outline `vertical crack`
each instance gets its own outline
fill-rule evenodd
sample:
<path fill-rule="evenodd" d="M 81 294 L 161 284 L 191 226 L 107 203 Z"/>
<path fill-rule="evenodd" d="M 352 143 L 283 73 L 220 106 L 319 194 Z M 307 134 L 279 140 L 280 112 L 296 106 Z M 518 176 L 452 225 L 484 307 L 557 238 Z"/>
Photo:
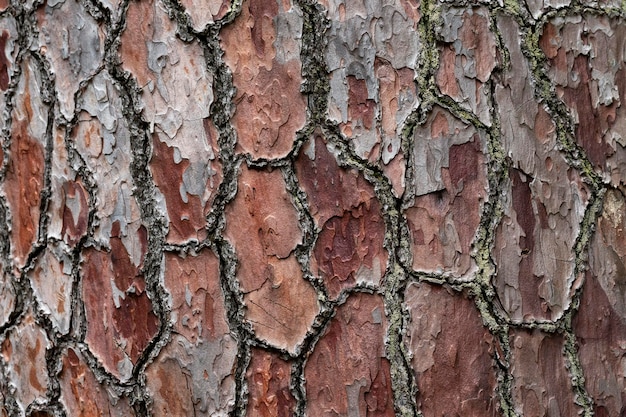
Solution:
<path fill-rule="evenodd" d="M 166 230 L 164 214 L 159 211 L 156 199 L 156 189 L 149 167 L 152 149 L 148 132 L 148 125 L 141 117 L 141 90 L 132 76 L 122 69 L 118 54 L 122 33 L 126 25 L 126 15 L 129 4 L 129 0 L 124 0 L 119 7 L 120 13 L 118 19 L 112 22 L 105 43 L 105 65 L 114 82 L 118 86 L 123 108 L 122 113 L 127 121 L 130 135 L 131 157 L 130 169 L 134 187 L 132 193 L 140 209 L 142 223 L 147 230 L 147 247 L 142 270 L 146 285 L 146 290 L 152 306 L 153 312 L 159 320 L 158 331 L 145 348 L 134 365 L 132 383 L 131 404 L 136 415 L 141 416 L 149 415 L 148 406 L 150 399 L 145 386 L 145 370 L 149 363 L 157 356 L 161 349 L 169 339 L 171 330 L 170 312 L 167 306 L 167 292 L 162 284 L 164 256 L 164 245 Z"/>
<path fill-rule="evenodd" d="M 555 323 L 563 331 L 565 339 L 564 352 L 566 363 L 568 367 L 577 404 L 581 406 L 583 415 L 592 417 L 594 404 L 585 386 L 584 372 L 579 358 L 575 332 L 572 326 L 572 320 L 577 311 L 583 289 L 585 271 L 588 267 L 588 252 L 597 220 L 601 214 L 603 200 L 606 190 L 606 186 L 581 147 L 575 140 L 575 124 L 563 101 L 559 99 L 553 86 L 544 70 L 547 59 L 539 44 L 540 37 L 546 24 L 553 14 L 545 14 L 537 25 L 527 27 L 521 24 L 523 41 L 522 50 L 529 62 L 532 74 L 536 83 L 535 93 L 538 99 L 545 102 L 555 124 L 558 144 L 569 165 L 576 168 L 590 189 L 589 199 L 574 246 L 575 267 L 573 273 L 572 286 L 580 275 L 581 283 L 574 291 L 569 305 L 561 318 Z M 575 3 L 571 8 L 562 10 L 559 15 L 573 14 L 582 16 L 585 11 Z M 518 20 L 522 17 L 516 16 Z"/>

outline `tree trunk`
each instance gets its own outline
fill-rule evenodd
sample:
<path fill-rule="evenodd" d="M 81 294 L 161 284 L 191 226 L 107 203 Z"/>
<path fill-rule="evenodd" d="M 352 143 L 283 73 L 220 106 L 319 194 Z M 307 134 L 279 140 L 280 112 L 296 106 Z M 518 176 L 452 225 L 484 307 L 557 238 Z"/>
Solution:
<path fill-rule="evenodd" d="M 13 0 L 0 0 L 1 169 L 0 174 L 0 415 L 44 416 L 327 416 L 623 416 L 626 412 L 626 149 L 626 31 L 624 6 L 619 1 L 597 1 L 583 7 L 571 1 L 482 2 L 415 0 L 232 0 Z"/>

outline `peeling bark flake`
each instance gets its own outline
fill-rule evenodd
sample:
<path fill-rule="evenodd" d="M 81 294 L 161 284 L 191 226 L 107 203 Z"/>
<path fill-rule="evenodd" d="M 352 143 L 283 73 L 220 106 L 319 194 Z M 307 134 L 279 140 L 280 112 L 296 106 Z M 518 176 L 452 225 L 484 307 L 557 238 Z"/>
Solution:
<path fill-rule="evenodd" d="M 577 415 L 580 410 L 575 404 L 574 394 L 571 388 L 569 375 L 566 368 L 563 353 L 563 338 L 556 335 L 549 335 L 536 331 L 530 332 L 522 330 L 511 333 L 512 355 L 512 362 L 511 371 L 514 377 L 513 394 L 517 410 L 521 415 L 542 416 Z"/>
<path fill-rule="evenodd" d="M 594 411 L 597 416 L 623 415 L 626 411 L 626 303 L 625 260 L 626 236 L 623 231 L 626 227 L 626 201 L 623 188 L 618 190 L 611 190 L 607 192 L 602 213 L 589 250 L 590 269 L 586 274 L 580 307 L 573 321 L 573 327 L 577 337 L 580 361 L 585 375 L 585 385 L 594 402 Z"/>
<path fill-rule="evenodd" d="M 250 393 L 248 403 L 247 416 L 251 417 L 255 416 L 266 417 L 288 417 L 294 414 L 296 402 L 290 391 L 290 381 L 291 367 L 289 363 L 281 359 L 274 354 L 258 349 L 252 348 L 251 361 L 246 372 L 246 376 Z"/>
<path fill-rule="evenodd" d="M 332 414 L 337 415 L 360 416 L 373 415 L 394 417 L 393 397 L 391 386 L 389 361 L 384 357 L 384 341 L 387 325 L 381 296 L 364 293 L 355 293 L 350 295 L 345 303 L 337 308 L 337 313 L 316 345 L 305 366 L 305 374 L 307 398 L 307 415 L 314 417 Z"/>
<path fill-rule="evenodd" d="M 580 176 L 567 162 L 563 154 L 558 151 L 556 126 L 544 107 L 535 97 L 528 64 L 523 57 L 517 23 L 508 17 L 499 16 L 499 25 L 512 29 L 503 33 L 503 39 L 513 63 L 504 73 L 503 83 L 497 86 L 495 95 L 503 128 L 503 146 L 512 161 L 513 167 L 509 169 L 510 181 L 505 187 L 504 216 L 496 231 L 494 260 L 498 268 L 494 283 L 504 308 L 513 320 L 518 322 L 536 319 L 557 320 L 569 306 L 577 277 L 573 277 L 575 263 L 574 246 L 591 192 Z M 524 101 L 517 111 L 511 111 L 520 99 Z"/>
<path fill-rule="evenodd" d="M 437 83 L 442 93 L 448 95 L 465 108 L 473 112 L 479 120 L 489 126 L 491 125 L 489 94 L 489 86 L 485 84 L 489 79 L 492 71 L 496 65 L 496 43 L 495 38 L 489 27 L 489 12 L 483 8 L 468 9 L 450 8 L 443 13 L 444 20 L 440 35 L 444 42 L 440 56 L 440 66 L 436 75 Z"/>
<path fill-rule="evenodd" d="M 49 243 L 43 255 L 38 260 L 35 267 L 29 275 L 34 291 L 35 295 L 44 311 L 50 315 L 53 324 L 60 333 L 64 334 L 68 332 L 72 313 L 71 308 L 71 293 L 73 280 L 72 275 L 72 262 L 71 255 L 67 247 L 61 243 L 54 244 Z"/>
<path fill-rule="evenodd" d="M 237 92 L 234 98 L 235 111 L 232 117 L 232 122 L 236 130 L 238 139 L 237 149 L 241 152 L 249 154 L 254 158 L 283 158 L 291 149 L 297 131 L 304 126 L 306 118 L 306 104 L 304 95 L 300 94 L 301 75 L 300 48 L 302 29 L 302 12 L 290 1 L 268 0 L 248 0 L 243 2 L 241 16 L 221 31 L 221 44 L 224 51 L 224 59 L 233 74 L 233 82 Z"/>
<path fill-rule="evenodd" d="M 471 300 L 464 295 L 451 294 L 449 289 L 432 285 L 431 284 L 409 284 L 405 294 L 406 303 L 410 316 L 410 323 L 408 327 L 407 347 L 412 357 L 411 364 L 415 373 L 419 391 L 417 400 L 419 408 L 424 416 L 459 415 L 469 415 L 496 416 L 498 407 L 495 396 L 496 384 L 496 377 L 492 355 L 497 343 L 496 339 L 483 327 L 480 317 Z"/>
<path fill-rule="evenodd" d="M 190 17 L 195 30 L 201 31 L 208 25 L 223 18 L 231 9 L 231 2 L 228 0 L 212 0 L 208 1 L 204 0 L 181 0 L 181 4 L 184 6 L 187 13 Z"/>
<path fill-rule="evenodd" d="M 79 89 L 80 83 L 85 81 L 96 73 L 103 62 L 105 33 L 103 29 L 87 12 L 78 1 L 63 1 L 51 6 L 49 2 L 40 6 L 36 13 L 39 36 L 38 41 L 40 50 L 47 59 L 55 76 L 56 93 L 59 99 L 60 111 L 67 120 L 71 120 L 74 115 L 75 109 L 74 95 Z"/>
<path fill-rule="evenodd" d="M 79 350 L 70 347 L 65 350 L 62 357 L 62 367 L 59 378 L 61 392 L 60 401 L 66 409 L 69 415 L 78 417 L 101 416 L 124 417 L 132 415 L 131 408 L 127 399 L 116 396 L 113 391 L 100 384 L 86 362 Z"/>
<path fill-rule="evenodd" d="M 407 118 L 419 103 L 416 86 L 413 80 L 415 76 L 415 65 L 419 48 L 419 37 L 416 30 L 420 16 L 419 5 L 409 1 L 390 1 L 370 0 L 362 2 L 346 2 L 342 0 L 322 1 L 331 24 L 328 34 L 328 44 L 324 54 L 330 77 L 330 92 L 328 100 L 328 113 L 331 120 L 339 123 L 342 133 L 350 142 L 357 156 L 378 164 L 392 184 L 396 196 L 401 196 L 404 189 L 404 156 L 401 149 L 401 133 Z"/>
<path fill-rule="evenodd" d="M 47 124 L 47 114 L 48 108 L 42 103 L 39 83 L 40 75 L 36 70 L 32 62 L 28 60 L 22 64 L 22 74 L 17 89 L 17 99 L 12 114 L 10 158 L 3 187 L 13 217 L 11 239 L 15 267 L 20 268 L 24 265 L 32 244 L 36 242 L 40 233 L 39 228 L 41 193 L 44 183 L 45 151 L 45 139 Z"/>
<path fill-rule="evenodd" d="M 296 163 L 297 175 L 308 197 L 311 212 L 318 226 L 321 230 L 315 245 L 311 262 L 311 271 L 322 278 L 332 298 L 336 298 L 342 290 L 354 287 L 358 283 L 380 285 L 387 263 L 388 255 L 383 247 L 385 228 L 380 206 L 375 196 L 373 186 L 366 181 L 362 174 L 354 170 L 340 168 L 321 135 L 314 135 L 305 145 Z"/>
<path fill-rule="evenodd" d="M 285 189 L 285 184 L 280 171 L 257 171 L 242 165 L 238 183 L 238 194 L 225 211 L 226 219 L 225 237 L 235 246 L 239 263 L 237 274 L 247 308 L 246 317 L 252 325 L 257 336 L 276 346 L 294 352 L 308 330 L 319 308 L 315 291 L 311 284 L 304 280 L 301 268 L 293 252 L 297 245 L 303 241 L 295 209 Z"/>
<path fill-rule="evenodd" d="M 626 111 L 623 103 L 626 99 L 626 57 L 622 42 L 626 35 L 626 30 L 622 21 L 604 16 L 584 15 L 551 20 L 547 23 L 540 44 L 548 59 L 546 71 L 550 79 L 555 85 L 559 96 L 568 107 L 576 126 L 576 139 L 598 171 L 614 185 L 623 185 L 626 181 L 626 168 L 624 164 L 626 157 Z"/>
<path fill-rule="evenodd" d="M 237 341 L 230 332 L 228 325 L 225 305 L 220 285 L 219 268 L 219 260 L 212 252 L 205 250 L 196 255 L 190 254 L 183 258 L 172 254 L 165 254 L 165 286 L 170 291 L 173 327 L 172 339 L 146 371 L 148 389 L 151 393 L 154 401 L 152 409 L 155 416 L 188 415 L 206 416 L 227 415 L 233 408 L 235 401 L 235 378 L 233 374 L 237 355 Z"/>
<path fill-rule="evenodd" d="M 145 282 L 138 265 L 134 264 L 135 259 L 128 253 L 120 237 L 111 237 L 109 253 L 92 248 L 84 250 L 82 254 L 82 296 L 84 300 L 87 323 L 87 332 L 85 340 L 107 370 L 122 380 L 130 378 L 133 366 L 151 339 L 157 333 L 159 322 L 152 309 L 152 305 L 145 291 Z M 114 233 L 119 231 L 119 223 L 114 223 Z"/>
<path fill-rule="evenodd" d="M 28 311 L 18 326 L 14 327 L 8 335 L 1 343 L 0 348 L 3 359 L 7 364 L 9 381 L 15 385 L 16 389 L 14 399 L 23 411 L 35 400 L 45 398 L 49 378 L 46 365 L 46 351 L 51 345 L 44 331 L 35 321 L 32 311 Z"/>
<path fill-rule="evenodd" d="M 480 222 L 480 210 L 487 196 L 486 160 L 483 149 L 485 145 L 482 135 L 472 127 L 463 123 L 441 108 L 435 107 L 424 125 L 416 128 L 413 149 L 414 176 L 411 180 L 412 201 L 407 199 L 407 208 L 405 212 L 411 234 L 413 257 L 413 269 L 417 271 L 452 273 L 459 276 L 467 277 L 474 265 L 470 257 L 470 248 Z"/>

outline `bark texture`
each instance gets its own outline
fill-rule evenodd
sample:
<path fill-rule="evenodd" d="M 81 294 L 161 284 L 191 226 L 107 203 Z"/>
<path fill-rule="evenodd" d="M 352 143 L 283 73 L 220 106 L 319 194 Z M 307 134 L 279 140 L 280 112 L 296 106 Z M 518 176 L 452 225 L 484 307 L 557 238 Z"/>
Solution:
<path fill-rule="evenodd" d="M 0 416 L 547 416 L 625 416 L 626 405 L 626 6 L 621 1 L 531 0 L 523 1 L 333 0 L 0 0 Z"/>

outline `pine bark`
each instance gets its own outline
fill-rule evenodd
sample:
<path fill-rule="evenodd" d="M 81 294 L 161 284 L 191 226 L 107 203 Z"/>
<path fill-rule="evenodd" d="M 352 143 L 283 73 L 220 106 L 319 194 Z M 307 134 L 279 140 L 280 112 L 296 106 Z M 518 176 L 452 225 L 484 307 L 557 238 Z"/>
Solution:
<path fill-rule="evenodd" d="M 626 414 L 626 141 L 626 7 L 619 1 L 536 0 L 493 2 L 414 0 L 0 0 L 0 313 L 0 416 L 562 416 L 622 416 Z"/>

